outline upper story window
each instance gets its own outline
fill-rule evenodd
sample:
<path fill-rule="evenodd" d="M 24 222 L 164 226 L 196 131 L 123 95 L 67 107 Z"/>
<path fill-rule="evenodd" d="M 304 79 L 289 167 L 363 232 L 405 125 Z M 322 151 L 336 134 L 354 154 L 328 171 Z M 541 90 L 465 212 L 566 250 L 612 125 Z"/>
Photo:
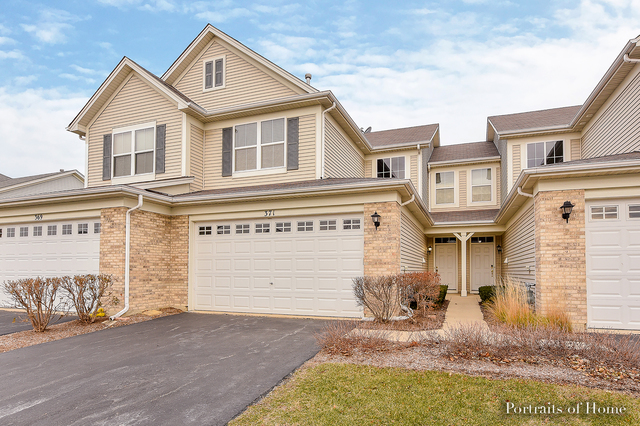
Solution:
<path fill-rule="evenodd" d="M 436 204 L 455 204 L 455 199 L 454 178 L 454 174 L 453 170 L 448 172 L 438 172 L 435 174 L 436 198 Z"/>
<path fill-rule="evenodd" d="M 492 197 L 492 171 L 490 167 L 485 169 L 475 169 L 471 171 L 472 179 L 472 202 L 476 202 L 491 201 Z"/>
<path fill-rule="evenodd" d="M 234 164 L 236 172 L 284 167 L 285 151 L 285 121 L 284 118 L 263 121 L 259 123 L 251 123 L 235 126 L 234 154 L 235 158 Z"/>
<path fill-rule="evenodd" d="M 153 173 L 154 171 L 154 165 L 155 127 L 145 127 L 119 132 L 113 134 L 113 177 L 120 177 Z"/>
<path fill-rule="evenodd" d="M 405 156 L 400 157 L 386 158 L 382 158 L 377 160 L 377 178 L 396 178 L 405 179 Z"/>
<path fill-rule="evenodd" d="M 540 166 L 547 164 L 561 163 L 564 159 L 563 150 L 563 141 L 550 141 L 546 142 L 527 143 L 527 167 L 530 168 Z"/>
<path fill-rule="evenodd" d="M 207 90 L 219 88 L 223 88 L 225 85 L 224 73 L 225 63 L 225 57 L 220 57 L 222 58 L 218 58 L 204 62 L 204 90 Z"/>

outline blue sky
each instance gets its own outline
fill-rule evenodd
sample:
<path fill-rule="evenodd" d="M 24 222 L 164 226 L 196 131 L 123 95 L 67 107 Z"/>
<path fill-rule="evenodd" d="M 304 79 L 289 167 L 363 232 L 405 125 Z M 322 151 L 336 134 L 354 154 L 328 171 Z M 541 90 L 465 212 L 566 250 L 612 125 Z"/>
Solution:
<path fill-rule="evenodd" d="M 640 34 L 640 0 L 517 1 L 483 0 L 443 1 L 267 1 L 98 0 L 34 2 L 3 0 L 0 15 L 0 173 L 15 177 L 64 169 L 84 170 L 84 143 L 64 129 L 124 55 L 160 76 L 208 22 L 299 77 L 313 73 L 313 86 L 334 92 L 359 125 L 376 130 L 440 122 L 443 145 L 484 140 L 487 116 L 583 103 L 626 42 Z"/>

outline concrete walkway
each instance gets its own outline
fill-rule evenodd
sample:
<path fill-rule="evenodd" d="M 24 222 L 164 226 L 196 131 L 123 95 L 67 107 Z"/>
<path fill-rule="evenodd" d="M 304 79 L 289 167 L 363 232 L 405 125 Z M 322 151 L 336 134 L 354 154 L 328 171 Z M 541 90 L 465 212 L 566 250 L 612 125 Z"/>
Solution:
<path fill-rule="evenodd" d="M 482 327 L 488 329 L 488 325 L 484 320 L 482 312 L 479 305 L 480 299 L 478 295 L 473 294 L 463 297 L 458 294 L 448 294 L 446 299 L 450 301 L 442 328 L 436 330 L 414 331 L 380 330 L 357 329 L 351 332 L 356 332 L 362 335 L 373 335 L 384 338 L 391 341 L 406 342 L 418 341 L 434 332 L 443 337 L 447 329 L 459 326 L 465 324 L 472 324 L 477 323 Z"/>

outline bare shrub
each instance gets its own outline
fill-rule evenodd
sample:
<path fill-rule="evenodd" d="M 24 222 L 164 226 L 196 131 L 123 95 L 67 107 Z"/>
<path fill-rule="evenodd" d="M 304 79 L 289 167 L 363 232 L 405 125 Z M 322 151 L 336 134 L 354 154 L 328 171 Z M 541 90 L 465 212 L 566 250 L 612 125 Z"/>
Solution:
<path fill-rule="evenodd" d="M 28 317 L 35 331 L 40 332 L 45 331 L 50 322 L 57 312 L 65 311 L 65 303 L 58 298 L 57 295 L 61 282 L 61 278 L 45 278 L 37 277 L 6 281 L 4 284 L 5 291 L 12 299 L 17 307 L 25 309 Z"/>
<path fill-rule="evenodd" d="M 434 272 L 412 272 L 406 273 L 399 276 L 397 281 L 402 300 L 402 304 L 408 306 L 411 300 L 416 301 L 416 311 L 414 312 L 423 317 L 427 315 L 427 310 L 432 310 L 437 303 L 440 291 L 440 275 Z"/>
<path fill-rule="evenodd" d="M 96 275 L 90 274 L 84 275 L 66 276 L 61 279 L 61 288 L 66 291 L 67 295 L 72 303 L 81 322 L 87 324 L 93 323 L 96 319 L 96 312 L 102 304 L 101 302 L 112 283 L 112 277 L 105 274 Z"/>
<path fill-rule="evenodd" d="M 401 295 L 396 286 L 398 279 L 396 275 L 386 275 L 382 276 L 367 276 L 354 278 L 352 287 L 355 295 L 358 306 L 363 306 L 369 309 L 376 320 L 384 323 L 388 322 L 399 307 Z"/>
<path fill-rule="evenodd" d="M 326 324 L 321 332 L 315 335 L 318 345 L 332 355 L 337 355 L 350 356 L 357 352 L 376 352 L 388 350 L 397 346 L 397 343 L 389 341 L 385 332 L 378 330 L 358 330 L 356 321 L 333 321 Z"/>

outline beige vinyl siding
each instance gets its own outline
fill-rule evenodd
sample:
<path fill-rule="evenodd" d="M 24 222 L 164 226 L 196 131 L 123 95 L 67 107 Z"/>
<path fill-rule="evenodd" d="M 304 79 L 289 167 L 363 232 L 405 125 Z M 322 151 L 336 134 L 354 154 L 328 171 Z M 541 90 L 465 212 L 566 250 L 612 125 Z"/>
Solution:
<path fill-rule="evenodd" d="M 462 209 L 467 207 L 467 174 L 466 170 L 460 170 L 459 173 L 459 208 Z"/>
<path fill-rule="evenodd" d="M 25 186 L 8 191 L 0 192 L 0 198 L 10 198 L 36 194 L 40 194 L 84 188 L 84 183 L 74 176 L 66 176 L 61 178 L 27 186 Z"/>
<path fill-rule="evenodd" d="M 435 271 L 434 258 L 434 237 L 426 237 L 427 255 L 426 259 L 427 261 L 427 269 L 430 271 Z M 428 249 L 429 245 L 432 249 L 431 254 L 429 254 Z"/>
<path fill-rule="evenodd" d="M 508 194 L 509 189 L 508 174 L 508 145 L 506 140 L 502 139 L 498 139 L 497 132 L 494 138 L 494 142 L 500 154 L 501 159 L 500 162 L 501 166 L 499 169 L 501 173 L 497 173 L 498 178 L 499 182 L 499 193 L 498 200 L 500 206 Z"/>
<path fill-rule="evenodd" d="M 582 158 L 590 158 L 631 152 L 640 150 L 640 112 L 640 74 L 637 74 L 628 85 L 597 119 L 595 123 L 584 133 L 582 140 Z"/>
<path fill-rule="evenodd" d="M 205 189 L 228 188 L 308 180 L 314 180 L 316 176 L 315 166 L 316 116 L 313 114 L 299 117 L 299 169 L 280 174 L 260 175 L 244 177 L 222 177 L 222 129 L 206 130 L 205 135 L 205 143 L 204 148 L 205 160 L 204 175 Z"/>
<path fill-rule="evenodd" d="M 328 119 L 325 119 L 325 133 L 326 137 L 325 152 L 325 178 L 357 178 L 364 177 L 364 160 L 355 149 L 342 135 L 333 125 Z"/>
<path fill-rule="evenodd" d="M 426 239 L 424 234 L 412 220 L 404 213 L 401 214 L 401 269 L 406 272 L 417 271 L 424 271 L 428 266 L 421 261 L 427 257 L 426 250 Z"/>
<path fill-rule="evenodd" d="M 524 282 L 535 283 L 535 251 L 534 228 L 534 206 L 525 207 L 526 210 L 520 215 L 505 232 L 502 237 L 502 244 L 503 250 L 501 258 L 502 263 L 502 276 L 510 276 Z M 508 259 L 508 263 L 504 264 L 505 259 Z"/>
<path fill-rule="evenodd" d="M 497 166 L 496 167 L 496 180 L 495 184 L 497 185 L 496 189 L 497 193 L 497 200 L 498 206 L 501 206 L 502 200 L 502 195 L 501 190 L 502 192 L 501 171 L 501 166 L 499 165 Z"/>
<path fill-rule="evenodd" d="M 205 53 L 193 62 L 186 73 L 173 85 L 179 90 L 203 108 L 210 110 L 297 95 L 296 92 L 232 51 L 224 47 L 218 42 L 214 40 Z M 225 73 L 224 78 L 225 84 L 223 88 L 204 91 L 204 62 L 221 56 L 225 56 Z"/>
<path fill-rule="evenodd" d="M 194 181 L 190 185 L 191 191 L 196 191 L 204 189 L 204 176 L 203 172 L 204 166 L 204 131 L 198 127 L 190 123 L 190 175 L 194 177 Z"/>
<path fill-rule="evenodd" d="M 365 163 L 365 177 L 368 178 L 372 178 L 377 176 L 378 175 L 374 176 L 373 171 L 373 160 L 366 160 Z"/>
<path fill-rule="evenodd" d="M 578 160 L 582 159 L 581 158 L 581 140 L 579 139 L 571 139 L 570 142 L 570 157 L 571 161 Z"/>
<path fill-rule="evenodd" d="M 429 206 L 429 171 L 428 162 L 433 149 L 432 149 L 431 145 L 427 148 L 422 149 L 422 181 L 423 183 L 421 196 L 426 205 Z"/>
<path fill-rule="evenodd" d="M 102 181 L 103 135 L 112 133 L 112 129 L 155 121 L 157 125 L 166 124 L 166 132 L 165 173 L 156 175 L 158 179 L 180 177 L 182 173 L 181 162 L 182 132 L 182 114 L 175 105 L 140 78 L 134 74 L 102 112 L 89 129 L 88 156 L 88 187 L 110 185 L 112 181 Z"/>
<path fill-rule="evenodd" d="M 412 182 L 417 191 L 419 188 L 419 179 L 418 174 L 419 176 L 418 163 L 418 155 L 411 155 L 410 158 L 410 179 Z"/>
<path fill-rule="evenodd" d="M 512 185 L 517 180 L 522 170 L 521 155 L 521 146 L 519 145 L 513 145 L 513 164 Z"/>

